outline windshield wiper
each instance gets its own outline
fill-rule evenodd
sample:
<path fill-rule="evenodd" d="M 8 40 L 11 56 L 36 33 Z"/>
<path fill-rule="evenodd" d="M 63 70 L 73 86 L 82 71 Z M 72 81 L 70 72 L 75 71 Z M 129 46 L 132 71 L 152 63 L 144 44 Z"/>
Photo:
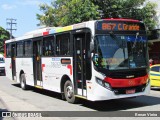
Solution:
<path fill-rule="evenodd" d="M 109 33 L 111 38 L 116 41 L 117 44 L 120 48 L 121 46 L 121 45 L 118 40 L 118 39 L 114 33 L 112 32 Z"/>
<path fill-rule="evenodd" d="M 119 47 L 120 48 L 124 49 L 123 40 L 121 44 L 119 41 L 120 41 L 113 32 L 111 32 L 109 33 L 112 39 L 116 41 L 116 42 Z"/>
<path fill-rule="evenodd" d="M 138 35 L 139 37 L 139 32 L 137 32 L 136 35 L 136 37 L 133 44 L 132 49 L 135 48 L 137 41 Z"/>
<path fill-rule="evenodd" d="M 116 42 L 119 47 L 119 48 L 123 49 L 124 58 L 125 60 L 126 55 L 125 57 L 125 52 L 124 41 L 121 42 L 123 43 L 119 43 L 119 40 L 113 32 L 111 30 L 110 34 L 111 38 L 116 41 Z"/>

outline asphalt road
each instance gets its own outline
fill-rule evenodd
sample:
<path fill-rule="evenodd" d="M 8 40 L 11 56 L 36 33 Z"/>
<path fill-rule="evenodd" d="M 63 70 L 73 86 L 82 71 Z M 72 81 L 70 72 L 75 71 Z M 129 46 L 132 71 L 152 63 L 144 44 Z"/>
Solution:
<path fill-rule="evenodd" d="M 129 99 L 113 100 L 97 102 L 93 102 L 84 100 L 79 101 L 79 103 L 77 104 L 70 104 L 63 100 L 61 100 L 61 95 L 57 93 L 45 90 L 34 88 L 31 87 L 29 90 L 25 91 L 21 89 L 19 84 L 15 83 L 12 81 L 3 76 L 0 76 L 0 90 L 1 90 L 11 95 L 20 99 L 36 106 L 44 110 L 49 111 L 78 111 L 108 111 L 127 110 L 145 110 L 141 108 L 147 107 L 151 108 L 148 110 L 159 110 L 160 112 L 160 90 L 151 90 L 150 94 L 147 96 L 143 96 Z M 156 108 L 154 107 L 157 106 Z"/>
<path fill-rule="evenodd" d="M 35 106 L 44 111 L 102 111 L 107 112 L 114 111 L 160 111 L 160 90 L 151 90 L 150 94 L 147 96 L 142 96 L 130 99 L 109 100 L 107 101 L 93 102 L 84 100 L 80 100 L 78 104 L 71 104 L 63 100 L 61 100 L 61 95 L 57 93 L 45 90 L 43 90 L 31 87 L 29 90 L 25 91 L 20 88 L 20 85 L 8 79 L 4 76 L 0 76 L 0 90 L 10 95 L 26 102 Z M 101 118 L 95 118 L 98 120 Z"/>

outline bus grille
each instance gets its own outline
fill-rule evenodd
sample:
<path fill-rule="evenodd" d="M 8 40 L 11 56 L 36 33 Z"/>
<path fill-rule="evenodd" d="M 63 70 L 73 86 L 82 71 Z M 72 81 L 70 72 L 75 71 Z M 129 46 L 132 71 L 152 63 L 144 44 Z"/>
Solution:
<path fill-rule="evenodd" d="M 142 85 L 140 86 L 132 87 L 118 88 L 112 88 L 113 92 L 117 95 L 126 94 L 127 89 L 128 90 L 132 90 L 135 89 L 135 93 L 143 92 L 145 89 L 146 85 Z"/>

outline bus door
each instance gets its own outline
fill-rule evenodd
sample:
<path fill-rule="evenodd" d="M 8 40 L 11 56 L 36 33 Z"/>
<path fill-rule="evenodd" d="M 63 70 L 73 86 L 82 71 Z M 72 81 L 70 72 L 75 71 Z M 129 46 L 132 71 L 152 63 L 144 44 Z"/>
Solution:
<path fill-rule="evenodd" d="M 12 80 L 16 80 L 16 44 L 14 43 L 12 44 L 11 45 L 11 61 L 12 75 Z"/>
<path fill-rule="evenodd" d="M 40 40 L 36 41 L 33 41 L 33 65 L 34 79 L 34 84 L 38 86 L 42 86 L 42 76 L 41 61 L 41 56 L 42 50 L 41 52 L 42 45 L 42 41 Z"/>
<path fill-rule="evenodd" d="M 86 40 L 91 38 L 86 37 L 88 36 L 88 33 L 84 32 L 85 33 L 74 34 L 73 36 L 74 46 L 73 50 L 74 48 L 74 69 L 73 67 L 74 75 L 74 80 L 75 88 L 74 86 L 75 92 L 78 96 L 79 95 L 86 97 L 87 96 L 86 81 L 87 79 L 91 79 L 90 76 L 91 76 L 91 72 L 90 59 L 88 56 L 89 44 L 87 44 L 88 42 Z"/>

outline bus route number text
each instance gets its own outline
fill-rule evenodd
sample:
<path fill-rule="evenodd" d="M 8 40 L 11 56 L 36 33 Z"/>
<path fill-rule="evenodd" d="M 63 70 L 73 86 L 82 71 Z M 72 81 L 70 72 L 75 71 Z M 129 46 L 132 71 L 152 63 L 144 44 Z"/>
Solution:
<path fill-rule="evenodd" d="M 135 24 L 129 25 L 121 23 L 115 24 L 117 23 L 102 23 L 102 30 L 113 30 L 124 31 L 122 30 L 127 31 L 139 31 L 140 30 L 140 26 Z"/>

